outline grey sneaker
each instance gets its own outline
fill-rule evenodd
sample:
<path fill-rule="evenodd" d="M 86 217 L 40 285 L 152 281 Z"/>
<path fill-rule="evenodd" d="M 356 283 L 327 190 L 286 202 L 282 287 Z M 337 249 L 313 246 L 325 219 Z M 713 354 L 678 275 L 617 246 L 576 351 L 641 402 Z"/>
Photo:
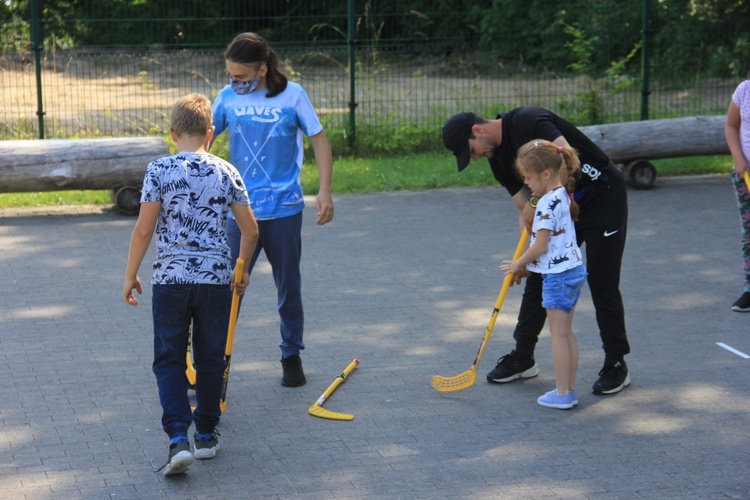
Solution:
<path fill-rule="evenodd" d="M 520 379 L 531 378 L 538 375 L 538 368 L 533 358 L 524 358 L 518 355 L 514 351 L 509 354 L 504 356 L 499 359 L 495 368 L 487 374 L 487 381 L 495 383 L 505 383 Z"/>
<path fill-rule="evenodd" d="M 210 434 L 200 434 L 196 432 L 194 436 L 195 451 L 194 455 L 196 459 L 210 459 L 215 457 L 220 448 L 218 440 L 219 433 L 214 429 Z"/>
<path fill-rule="evenodd" d="M 163 472 L 164 476 L 169 476 L 184 473 L 186 473 L 190 466 L 195 460 L 193 455 L 190 450 L 190 443 L 186 440 L 181 440 L 176 443 L 170 444 L 169 451 L 168 462 L 163 468 Z"/>

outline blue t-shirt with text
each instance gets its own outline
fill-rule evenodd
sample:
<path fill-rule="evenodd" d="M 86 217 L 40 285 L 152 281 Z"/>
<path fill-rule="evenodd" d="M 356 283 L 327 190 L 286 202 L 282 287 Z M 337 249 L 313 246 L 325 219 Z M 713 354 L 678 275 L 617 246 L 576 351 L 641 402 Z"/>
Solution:
<path fill-rule="evenodd" d="M 213 122 L 216 136 L 227 130 L 229 134 L 229 160 L 240 172 L 250 193 L 251 208 L 258 220 L 281 218 L 294 215 L 304 210 L 304 202 L 300 179 L 303 156 L 303 135 L 312 136 L 322 131 L 322 126 L 306 93 L 299 84 L 288 82 L 286 90 L 271 98 L 267 98 L 267 88 L 247 94 L 238 96 L 228 84 L 218 94 L 213 104 Z"/>

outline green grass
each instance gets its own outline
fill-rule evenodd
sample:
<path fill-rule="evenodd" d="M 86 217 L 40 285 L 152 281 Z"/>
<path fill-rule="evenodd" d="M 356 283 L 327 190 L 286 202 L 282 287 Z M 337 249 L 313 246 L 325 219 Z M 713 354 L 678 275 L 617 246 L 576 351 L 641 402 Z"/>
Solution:
<path fill-rule="evenodd" d="M 457 173 L 454 158 L 447 153 L 424 153 L 405 156 L 382 158 L 337 158 L 334 164 L 333 194 L 380 192 L 384 191 L 436 189 L 440 188 L 496 185 L 486 160 L 473 164 L 462 173 Z M 69 191 L 22 193 L 0 193 L 0 208 L 31 207 L 90 204 L 112 205 L 109 191 Z M 733 162 L 730 156 L 715 155 L 711 156 L 656 160 L 652 161 L 659 177 L 722 173 L 729 174 Z M 316 194 L 318 190 L 317 171 L 314 164 L 305 163 L 302 174 L 303 189 L 306 194 Z"/>

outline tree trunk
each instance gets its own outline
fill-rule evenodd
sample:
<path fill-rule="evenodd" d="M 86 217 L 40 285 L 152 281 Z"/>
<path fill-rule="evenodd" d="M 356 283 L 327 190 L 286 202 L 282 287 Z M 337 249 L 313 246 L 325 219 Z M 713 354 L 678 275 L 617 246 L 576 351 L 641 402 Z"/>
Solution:
<path fill-rule="evenodd" d="M 618 123 L 579 127 L 583 132 L 605 151 L 614 163 L 624 163 L 640 159 L 650 160 L 666 158 L 723 154 L 730 154 L 724 135 L 725 114 L 718 116 L 702 116 Z"/>
<path fill-rule="evenodd" d="M 165 139 L 152 137 L 145 138 L 84 139 L 74 140 L 34 140 L 0 141 L 0 192 L 25 192 L 71 190 L 115 190 L 128 186 L 140 189 L 148 163 L 153 159 L 170 154 Z"/>

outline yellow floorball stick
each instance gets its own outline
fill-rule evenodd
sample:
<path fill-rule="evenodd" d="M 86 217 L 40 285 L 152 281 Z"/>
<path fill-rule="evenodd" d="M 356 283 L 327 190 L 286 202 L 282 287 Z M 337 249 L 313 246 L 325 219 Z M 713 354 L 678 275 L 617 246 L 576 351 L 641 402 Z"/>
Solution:
<path fill-rule="evenodd" d="M 743 176 L 748 190 L 750 193 L 750 175 L 747 170 L 745 170 L 744 175 L 745 176 Z"/>
<path fill-rule="evenodd" d="M 321 418 L 346 421 L 350 421 L 354 419 L 354 415 L 334 412 L 324 409 L 322 406 L 328 398 L 336 389 L 339 385 L 346 381 L 349 374 L 356 368 L 359 363 L 358 359 L 354 359 L 334 381 L 309 409 L 310 414 Z"/>
<path fill-rule="evenodd" d="M 239 308 L 239 301 L 240 295 L 233 291 L 226 345 L 225 350 L 225 369 L 223 377 L 223 382 L 220 400 L 220 406 L 222 413 L 226 411 L 226 399 L 231 357 L 232 353 L 234 336 Z M 234 278 L 234 283 L 242 283 L 245 261 L 243 258 L 238 258 L 235 265 Z"/>
<path fill-rule="evenodd" d="M 477 368 L 483 356 L 487 344 L 491 335 L 501 307 L 514 276 L 513 274 L 506 274 L 489 323 L 485 331 L 484 336 L 474 359 L 472 366 L 469 370 L 454 376 L 446 377 L 435 375 L 431 382 L 432 387 L 438 391 L 445 392 L 458 391 L 469 387 L 475 383 Z M 529 235 L 526 229 L 524 229 L 519 240 L 517 247 L 513 256 L 513 260 L 517 260 L 522 254 L 529 239 Z"/>

